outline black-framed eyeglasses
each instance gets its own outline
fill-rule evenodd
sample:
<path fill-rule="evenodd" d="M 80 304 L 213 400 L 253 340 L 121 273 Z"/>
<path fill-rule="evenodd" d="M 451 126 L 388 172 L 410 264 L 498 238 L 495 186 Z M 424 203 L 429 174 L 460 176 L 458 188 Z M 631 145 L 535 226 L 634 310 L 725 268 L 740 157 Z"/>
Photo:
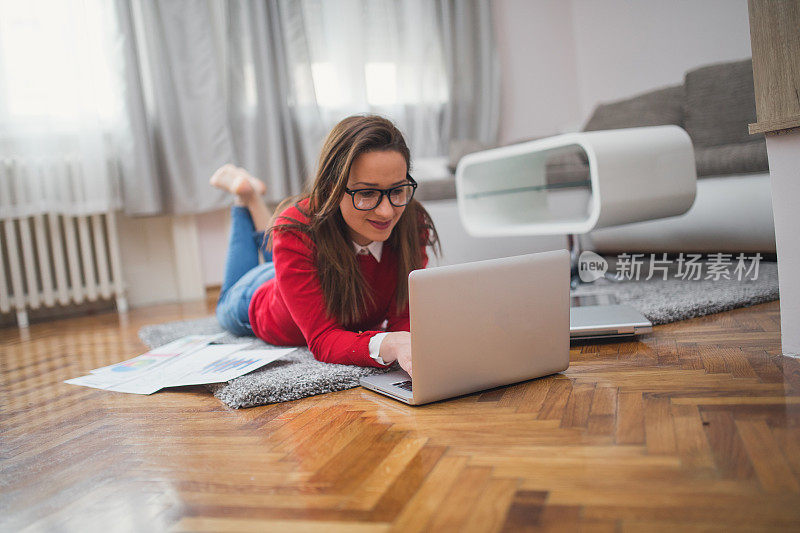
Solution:
<path fill-rule="evenodd" d="M 396 207 L 401 207 L 407 205 L 411 200 L 417 187 L 417 183 L 408 173 L 406 177 L 409 183 L 400 185 L 386 189 L 369 188 L 355 189 L 345 188 L 345 193 L 351 196 L 355 210 L 369 211 L 376 208 L 380 205 L 385 195 L 389 200 L 390 204 Z"/>

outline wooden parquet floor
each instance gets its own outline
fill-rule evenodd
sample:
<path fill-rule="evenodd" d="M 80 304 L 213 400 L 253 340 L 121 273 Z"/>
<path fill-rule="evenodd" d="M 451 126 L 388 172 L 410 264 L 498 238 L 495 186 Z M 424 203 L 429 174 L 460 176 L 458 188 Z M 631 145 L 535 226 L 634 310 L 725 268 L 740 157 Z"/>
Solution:
<path fill-rule="evenodd" d="M 132 311 L 123 323 L 114 313 L 35 325 L 26 339 L 15 329 L 0 330 L 1 370 L 0 527 L 3 531 L 375 531 L 762 531 L 800 531 L 800 362 L 779 355 L 778 302 L 658 327 L 641 341 L 573 346 L 571 367 L 562 374 L 421 407 L 409 407 L 359 388 L 286 403 L 241 410 L 229 410 L 202 387 L 181 388 L 147 397 L 107 392 L 63 384 L 64 380 L 144 351 L 135 333 L 142 324 L 207 315 L 208 305 L 159 307 Z"/>

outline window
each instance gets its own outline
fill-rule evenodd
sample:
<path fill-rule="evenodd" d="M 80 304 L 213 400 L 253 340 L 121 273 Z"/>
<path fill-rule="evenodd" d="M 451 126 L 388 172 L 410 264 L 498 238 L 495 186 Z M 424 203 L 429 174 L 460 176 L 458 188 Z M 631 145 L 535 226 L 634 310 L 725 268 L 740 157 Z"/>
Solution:
<path fill-rule="evenodd" d="M 116 77 L 120 63 L 113 63 L 114 54 L 119 50 L 119 44 L 112 41 L 115 24 L 110 2 L 99 0 L 28 0 L 24 1 L 0 0 L 0 130 L 8 134 L 9 129 L 18 132 L 72 130 L 90 120 L 100 128 L 115 121 L 119 113 L 121 93 Z"/>
<path fill-rule="evenodd" d="M 119 161 L 118 142 L 127 134 L 121 87 L 121 40 L 118 35 L 113 2 L 102 0 L 0 0 L 0 157 L 13 161 L 6 185 L 14 189 L 12 204 L 18 213 L 94 213 L 118 206 L 120 197 L 115 170 Z"/>

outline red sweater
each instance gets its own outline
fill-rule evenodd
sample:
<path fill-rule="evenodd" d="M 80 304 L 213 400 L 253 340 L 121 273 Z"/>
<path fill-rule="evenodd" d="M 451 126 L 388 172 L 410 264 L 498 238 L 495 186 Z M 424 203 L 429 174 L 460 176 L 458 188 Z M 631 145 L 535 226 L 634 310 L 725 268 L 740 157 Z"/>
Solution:
<path fill-rule="evenodd" d="M 284 346 L 307 345 L 315 358 L 323 362 L 381 367 L 369 354 L 369 341 L 372 336 L 381 332 L 379 328 L 385 319 L 388 323 L 386 331 L 409 331 L 410 326 L 408 304 L 400 314 L 395 311 L 394 301 L 397 284 L 397 255 L 391 247 L 384 245 L 380 263 L 370 254 L 357 255 L 360 270 L 373 298 L 361 323 L 355 328 L 357 332 L 347 330 L 334 318 L 328 318 L 321 285 L 315 263 L 315 246 L 308 236 L 295 231 L 278 231 L 273 234 L 273 255 L 276 277 L 262 285 L 253 295 L 249 308 L 250 323 L 256 336 L 273 345 Z M 282 212 L 279 223 L 291 223 L 286 217 L 305 223 L 309 220 L 295 205 Z M 423 246 L 423 268 L 427 263 L 427 255 Z M 304 209 L 308 201 L 304 200 L 300 205 Z"/>

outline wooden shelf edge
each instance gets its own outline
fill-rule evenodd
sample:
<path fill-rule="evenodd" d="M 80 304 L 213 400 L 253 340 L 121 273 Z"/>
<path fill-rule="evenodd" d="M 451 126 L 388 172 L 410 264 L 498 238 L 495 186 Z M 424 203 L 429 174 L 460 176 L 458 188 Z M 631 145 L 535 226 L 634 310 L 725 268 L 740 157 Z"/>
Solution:
<path fill-rule="evenodd" d="M 751 135 L 761 133 L 769 133 L 778 132 L 784 130 L 788 130 L 800 127 L 800 115 L 772 120 L 760 121 L 749 125 L 749 132 Z"/>

